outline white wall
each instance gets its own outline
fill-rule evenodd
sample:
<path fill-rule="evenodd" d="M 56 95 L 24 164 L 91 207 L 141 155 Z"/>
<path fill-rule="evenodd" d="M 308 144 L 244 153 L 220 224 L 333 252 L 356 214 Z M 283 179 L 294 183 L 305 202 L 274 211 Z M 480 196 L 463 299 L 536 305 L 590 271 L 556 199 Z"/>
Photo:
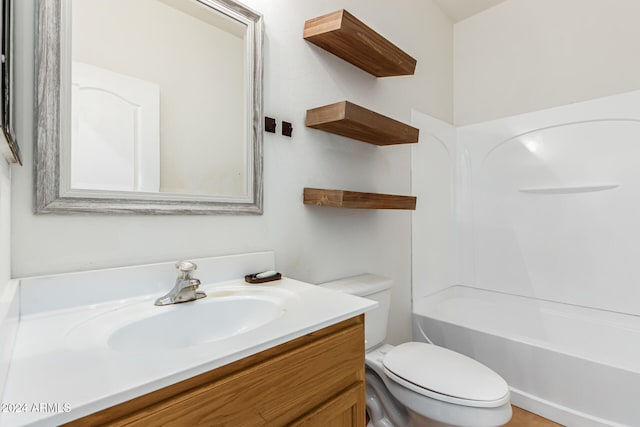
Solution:
<path fill-rule="evenodd" d="M 640 88 L 640 26 L 637 21 L 640 16 L 640 2 L 636 0 L 509 0 L 455 25 L 454 70 L 455 125 L 464 125 L 624 92 Z"/>
<path fill-rule="evenodd" d="M 403 194 L 410 194 L 410 147 L 379 147 L 304 128 L 305 109 L 346 99 L 397 119 L 410 122 L 412 108 L 450 122 L 452 118 L 452 23 L 431 0 L 403 0 L 391 3 L 383 0 L 329 0 L 321 2 L 303 2 L 295 0 L 251 0 L 243 2 L 265 14 L 265 115 L 292 121 L 294 126 L 293 139 L 271 134 L 265 134 L 265 207 L 263 216 L 33 216 L 33 174 L 30 166 L 16 170 L 12 181 L 12 272 L 15 277 L 270 249 L 276 250 L 276 264 L 283 273 L 291 277 L 316 283 L 350 275 L 368 272 L 389 276 L 395 280 L 389 339 L 394 342 L 410 339 L 410 285 L 411 213 L 400 211 L 373 211 L 337 210 L 302 205 L 302 188 L 308 186 Z M 377 79 L 301 39 L 304 20 L 344 7 L 418 59 L 416 74 L 410 77 Z M 17 50 L 16 59 L 19 90 L 26 94 L 19 107 L 28 117 L 33 106 L 33 0 L 16 2 L 17 37 L 25 48 Z M 27 119 L 19 129 L 26 165 L 31 164 L 33 157 L 33 122 Z"/>

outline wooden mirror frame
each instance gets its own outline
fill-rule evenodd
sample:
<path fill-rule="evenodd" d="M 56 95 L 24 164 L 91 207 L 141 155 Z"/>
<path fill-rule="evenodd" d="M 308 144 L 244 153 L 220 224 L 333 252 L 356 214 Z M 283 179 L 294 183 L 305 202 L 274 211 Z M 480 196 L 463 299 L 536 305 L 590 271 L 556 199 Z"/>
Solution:
<path fill-rule="evenodd" d="M 69 65 L 64 63 L 62 47 L 69 44 L 69 32 L 70 0 L 38 0 L 36 6 L 36 95 L 35 104 L 36 126 L 35 169 L 36 173 L 35 188 L 35 213 L 40 214 L 56 213 L 61 214 L 84 213 L 121 214 L 262 214 L 263 193 L 262 114 L 262 58 L 263 26 L 262 15 L 232 0 L 197 0 L 228 15 L 241 17 L 248 26 L 247 38 L 252 51 L 249 56 L 252 88 L 251 128 L 249 150 L 252 180 L 248 183 L 252 189 L 248 202 L 228 201 L 223 197 L 151 193 L 94 191 L 92 195 L 72 196 L 61 191 L 60 179 L 62 139 L 68 137 L 62 120 L 69 117 L 70 96 L 64 92 L 63 76 L 70 76 Z"/>

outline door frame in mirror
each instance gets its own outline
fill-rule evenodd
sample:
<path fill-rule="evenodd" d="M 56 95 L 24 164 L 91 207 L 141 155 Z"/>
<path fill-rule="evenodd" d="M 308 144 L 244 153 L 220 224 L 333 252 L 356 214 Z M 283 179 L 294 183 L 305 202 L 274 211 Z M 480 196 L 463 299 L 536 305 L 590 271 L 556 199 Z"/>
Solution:
<path fill-rule="evenodd" d="M 1 0 L 0 6 L 2 9 L 2 20 L 0 24 L 2 41 L 1 44 L 1 92 L 0 99 L 2 104 L 0 110 L 1 110 L 0 125 L 2 129 L 2 135 L 0 138 L 4 137 L 7 145 L 3 145 L 2 149 L 8 161 L 22 165 L 20 150 L 16 137 L 14 129 L 15 120 L 14 95 L 14 68 L 13 63 L 14 29 L 13 9 L 14 11 L 14 0 Z"/>
<path fill-rule="evenodd" d="M 65 64 L 63 59 L 71 54 L 63 52 L 64 46 L 69 46 L 69 22 L 64 22 L 69 15 L 70 0 L 38 0 L 36 4 L 36 46 L 35 50 L 36 86 L 35 100 L 36 140 L 34 163 L 36 177 L 34 193 L 35 214 L 64 214 L 85 213 L 120 214 L 262 214 L 263 196 L 262 90 L 263 86 L 263 20 L 262 15 L 232 0 L 197 0 L 201 3 L 228 15 L 242 17 L 248 26 L 247 34 L 250 51 L 251 100 L 250 113 L 251 132 L 249 136 L 248 153 L 251 167 L 250 200 L 235 201 L 228 197 L 202 196 L 153 193 L 95 191 L 80 191 L 75 194 L 65 190 L 60 181 L 62 156 L 61 147 L 67 137 L 66 127 L 62 120 L 70 116 L 69 97 L 62 79 L 69 74 L 70 64 Z"/>

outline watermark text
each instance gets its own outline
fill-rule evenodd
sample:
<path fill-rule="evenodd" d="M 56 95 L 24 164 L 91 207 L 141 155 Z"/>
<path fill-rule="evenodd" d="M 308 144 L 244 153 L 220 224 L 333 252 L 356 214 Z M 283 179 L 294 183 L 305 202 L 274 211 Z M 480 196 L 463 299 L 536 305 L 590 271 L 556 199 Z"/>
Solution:
<path fill-rule="evenodd" d="M 68 412 L 72 409 L 70 403 L 66 402 L 16 402 L 8 403 L 2 402 L 0 405 L 0 413 L 59 413 Z"/>

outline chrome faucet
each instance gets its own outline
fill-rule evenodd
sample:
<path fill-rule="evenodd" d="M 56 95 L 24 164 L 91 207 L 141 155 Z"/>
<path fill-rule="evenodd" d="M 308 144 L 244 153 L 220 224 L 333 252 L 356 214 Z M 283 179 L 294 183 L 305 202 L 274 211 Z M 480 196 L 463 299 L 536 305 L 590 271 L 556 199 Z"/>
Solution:
<path fill-rule="evenodd" d="M 155 305 L 160 306 L 185 302 L 191 301 L 206 297 L 205 293 L 197 290 L 201 283 L 199 279 L 192 277 L 192 273 L 197 269 L 197 265 L 190 261 L 181 261 L 176 264 L 176 269 L 179 270 L 179 274 L 176 279 L 174 287 L 169 293 L 155 301 Z"/>

